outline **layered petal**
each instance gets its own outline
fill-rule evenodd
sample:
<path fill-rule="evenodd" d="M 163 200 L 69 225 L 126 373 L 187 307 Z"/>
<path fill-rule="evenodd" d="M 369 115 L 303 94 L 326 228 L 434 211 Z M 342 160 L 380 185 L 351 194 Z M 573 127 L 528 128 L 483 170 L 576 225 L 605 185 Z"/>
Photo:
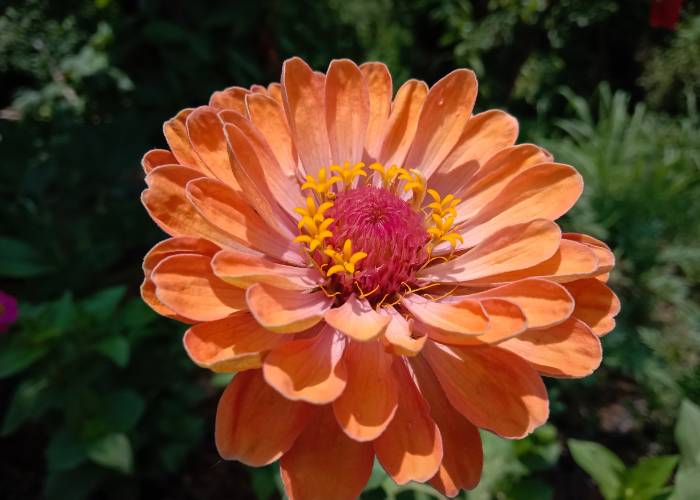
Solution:
<path fill-rule="evenodd" d="M 585 323 L 575 318 L 571 318 L 565 322 L 550 328 L 541 330 L 530 330 L 519 336 L 501 343 L 499 347 L 514 353 L 526 360 L 537 370 L 544 375 L 556 377 L 582 377 L 591 374 L 600 364 L 602 357 L 602 348 L 599 340 Z"/>
<path fill-rule="evenodd" d="M 465 123 L 471 114 L 476 99 L 477 85 L 475 74 L 471 71 L 463 69 L 458 69 L 445 76 L 431 88 L 425 100 L 417 126 L 421 133 L 416 136 L 412 144 L 405 163 L 413 168 L 418 168 L 428 180 L 457 143 L 462 133 Z"/>
<path fill-rule="evenodd" d="M 353 294 L 348 298 L 344 304 L 339 307 L 328 310 L 325 314 L 324 318 L 327 323 L 352 339 L 359 341 L 368 341 L 373 340 L 382 334 L 385 330 L 390 320 L 389 317 L 381 315 L 375 311 L 368 301 L 363 299 L 359 299 Z"/>
<path fill-rule="evenodd" d="M 223 131 L 222 124 L 217 115 L 218 111 L 214 108 L 209 106 L 201 106 L 192 111 L 188 116 L 186 120 L 187 133 L 193 150 L 206 166 L 208 171 L 216 177 L 235 189 L 239 189 L 238 183 L 234 177 L 227 150 L 227 146 Z"/>
<path fill-rule="evenodd" d="M 320 499 L 353 500 L 359 497 L 371 474 L 374 457 L 374 453 L 371 443 L 358 442 L 345 435 L 338 426 L 329 407 L 325 406 L 318 409 L 314 416 L 314 424 L 308 426 L 297 440 L 293 448 L 283 456 L 280 462 L 280 472 L 286 493 L 290 500 Z"/>
<path fill-rule="evenodd" d="M 152 149 L 142 156 L 141 165 L 146 175 L 158 166 L 167 165 L 175 165 L 179 163 L 171 151 L 162 149 Z"/>
<path fill-rule="evenodd" d="M 421 351 L 427 339 L 427 335 L 421 335 L 413 329 L 413 319 L 406 320 L 395 308 L 383 308 L 382 313 L 388 315 L 391 320 L 387 326 L 384 336 L 385 343 L 390 349 L 393 354 L 400 356 L 415 356 Z"/>
<path fill-rule="evenodd" d="M 258 282 L 289 290 L 309 290 L 317 286 L 321 280 L 320 274 L 316 268 L 304 268 L 278 263 L 267 257 L 254 255 L 244 252 L 232 250 L 226 250 L 217 253 L 212 260 L 212 270 L 220 279 L 237 287 L 244 288 Z"/>
<path fill-rule="evenodd" d="M 417 295 L 410 295 L 403 298 L 401 302 L 416 319 L 436 329 L 459 334 L 465 336 L 473 336 L 482 334 L 489 328 L 489 319 L 480 302 L 475 300 L 465 299 L 453 302 L 433 302 Z"/>
<path fill-rule="evenodd" d="M 447 283 L 454 282 L 470 283 L 480 281 L 490 282 L 492 276 L 529 268 L 549 259 L 557 252 L 561 239 L 561 233 L 556 224 L 547 220 L 536 220 L 531 222 L 510 226 L 498 231 L 465 253 L 449 261 L 426 268 L 416 275 L 424 281 L 443 282 Z"/>
<path fill-rule="evenodd" d="M 263 466 L 275 461 L 291 448 L 297 438 L 307 426 L 312 415 L 312 407 L 306 403 L 291 401 L 281 396 L 264 381 L 260 370 L 252 370 L 237 374 L 227 387 L 220 399 L 216 415 L 215 438 L 217 449 L 222 458 L 229 460 L 236 460 L 251 466 Z"/>
<path fill-rule="evenodd" d="M 287 337 L 270 332 L 259 325 L 252 315 L 246 311 L 240 311 L 220 320 L 201 323 L 193 326 L 185 332 L 183 341 L 186 352 L 197 365 L 218 372 L 240 371 L 252 368 L 259 368 L 262 364 L 262 354 L 288 341 Z"/>
<path fill-rule="evenodd" d="M 221 110 L 229 110 L 244 114 L 246 113 L 245 102 L 245 98 L 251 91 L 241 87 L 233 86 L 220 91 L 214 92 L 210 98 L 209 105 L 214 108 Z"/>
<path fill-rule="evenodd" d="M 357 342 L 351 341 L 345 351 L 344 359 L 346 363 L 348 376 L 347 385 L 342 395 L 333 402 L 333 410 L 337 420 L 344 432 L 353 440 L 362 442 L 375 440 L 388 426 L 397 409 L 399 388 L 391 367 L 393 356 L 386 353 L 381 343 L 376 341 L 368 342 Z"/>
<path fill-rule="evenodd" d="M 321 321 L 326 311 L 331 307 L 332 301 L 321 292 L 303 293 L 293 290 L 287 290 L 261 283 L 256 283 L 248 288 L 245 294 L 248 307 L 260 324 L 269 330 L 279 333 L 291 333 L 300 332 L 312 327 Z"/>
<path fill-rule="evenodd" d="M 601 336 L 607 334 L 615 328 L 615 316 L 620 312 L 620 304 L 619 300 L 612 290 L 603 283 L 595 279 L 585 279 L 571 282 L 565 285 L 575 300 L 575 307 L 573 315 L 588 325 L 596 335 Z"/>
<path fill-rule="evenodd" d="M 562 238 L 584 244 L 593 251 L 598 259 L 598 273 L 609 273 L 613 268 L 615 264 L 615 256 L 607 245 L 601 241 L 588 235 L 577 233 L 563 233 Z"/>
<path fill-rule="evenodd" d="M 345 161 L 356 162 L 361 161 L 369 116 L 369 100 L 368 89 L 363 74 L 355 63 L 347 59 L 340 59 L 331 61 L 328 70 L 325 83 L 325 95 L 326 121 L 331 152 L 331 159 L 336 164 L 341 164 Z"/>
<path fill-rule="evenodd" d="M 462 347 L 454 346 L 448 347 L 428 340 L 423 352 L 452 406 L 478 427 L 490 430 L 505 438 L 522 438 L 547 420 L 549 410 L 546 389 L 538 373 L 523 359 L 505 350 L 495 347 Z"/>
<path fill-rule="evenodd" d="M 338 398 L 345 388 L 347 381 L 347 371 L 342 357 L 345 346 L 345 339 L 331 328 L 326 327 L 320 330 L 315 336 L 291 341 L 271 351 L 264 360 L 263 373 L 266 381 L 289 400 L 300 400 L 316 404 L 327 404 Z"/>
<path fill-rule="evenodd" d="M 369 62 L 359 65 L 368 89 L 369 107 L 368 121 L 365 139 L 365 161 L 369 164 L 378 158 L 382 142 L 383 135 L 391 108 L 392 96 L 392 78 L 385 64 L 376 62 Z"/>
<path fill-rule="evenodd" d="M 165 122 L 163 126 L 163 130 L 165 137 L 170 149 L 177 160 L 177 163 L 194 169 L 204 173 L 210 173 L 206 166 L 192 148 L 187 131 L 186 120 L 194 109 L 186 108 L 178 113 L 175 117 Z"/>

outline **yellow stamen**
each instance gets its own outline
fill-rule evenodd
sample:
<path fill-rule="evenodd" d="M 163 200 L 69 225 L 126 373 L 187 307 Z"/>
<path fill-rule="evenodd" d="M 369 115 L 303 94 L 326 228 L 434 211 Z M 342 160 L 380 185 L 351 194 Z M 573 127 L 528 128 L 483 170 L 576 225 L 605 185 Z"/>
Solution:
<path fill-rule="evenodd" d="M 414 169 L 407 170 L 403 167 L 400 171 L 399 179 L 407 181 L 404 187 L 404 192 L 412 191 L 412 204 L 417 208 L 421 206 L 425 197 L 426 191 L 426 185 L 427 183 L 425 177 L 418 170 Z"/>
<path fill-rule="evenodd" d="M 368 256 L 365 252 L 353 252 L 351 240 L 346 239 L 341 253 L 329 246 L 323 251 L 327 256 L 331 258 L 333 264 L 328 270 L 326 274 L 329 277 L 339 272 L 345 272 L 354 275 L 356 263 Z"/>
<path fill-rule="evenodd" d="M 335 165 L 330 166 L 330 170 L 338 175 L 342 181 L 346 189 L 351 185 L 356 177 L 361 176 L 367 176 L 367 174 L 364 170 L 365 166 L 363 162 L 356 163 L 351 169 L 350 162 L 346 161 L 342 167 Z"/>
<path fill-rule="evenodd" d="M 382 183 L 382 187 L 390 190 L 399 173 L 403 170 L 396 165 L 392 165 L 388 168 L 385 168 L 382 164 L 375 162 L 369 168 L 375 172 L 380 178 Z"/>
<path fill-rule="evenodd" d="M 329 176 L 329 171 L 324 167 L 323 167 L 319 170 L 317 178 L 311 175 L 306 175 L 306 182 L 302 184 L 301 188 L 302 190 L 309 189 L 315 191 L 318 195 L 326 198 L 326 199 L 330 197 L 332 185 L 342 180 L 340 176 Z"/>

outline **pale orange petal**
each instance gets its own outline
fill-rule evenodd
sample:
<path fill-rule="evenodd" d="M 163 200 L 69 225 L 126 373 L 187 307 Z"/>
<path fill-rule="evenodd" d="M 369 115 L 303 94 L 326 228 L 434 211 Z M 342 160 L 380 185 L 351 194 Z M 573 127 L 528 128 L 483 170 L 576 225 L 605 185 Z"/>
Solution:
<path fill-rule="evenodd" d="M 393 308 L 383 308 L 380 312 L 389 316 L 391 320 L 385 331 L 384 338 L 385 342 L 394 354 L 398 356 L 415 356 L 421 351 L 427 339 L 427 336 L 414 333 L 413 324 L 413 319 L 406 320 L 397 310 Z"/>
<path fill-rule="evenodd" d="M 371 443 L 361 443 L 347 437 L 339 428 L 328 406 L 316 410 L 314 423 L 306 428 L 291 450 L 284 454 L 280 462 L 280 474 L 289 500 L 331 499 L 336 500 L 356 500 L 359 496 L 370 477 L 372 471 L 374 452 Z"/>
<path fill-rule="evenodd" d="M 228 283 L 238 287 L 245 288 L 255 283 L 259 282 L 290 290 L 308 290 L 317 286 L 322 280 L 320 273 L 316 268 L 305 268 L 287 265 L 278 263 L 266 257 L 254 255 L 234 250 L 226 250 L 216 254 L 212 261 L 212 269 L 217 276 Z"/>
<path fill-rule="evenodd" d="M 245 106 L 245 96 L 251 92 L 245 88 L 233 86 L 221 91 L 214 92 L 211 97 L 209 103 L 210 106 L 220 110 L 231 110 L 245 115 L 246 111 Z"/>
<path fill-rule="evenodd" d="M 386 428 L 395 414 L 398 402 L 398 385 L 391 368 L 393 356 L 385 352 L 381 343 L 377 341 L 367 342 L 357 342 L 351 341 L 346 349 L 344 357 L 347 366 L 348 376 L 347 385 L 344 392 L 333 404 L 333 410 L 338 422 L 348 436 L 357 441 L 371 441 L 380 435 Z"/>
<path fill-rule="evenodd" d="M 210 172 L 204 163 L 194 151 L 190 142 L 186 124 L 187 117 L 192 113 L 193 109 L 187 108 L 181 111 L 174 117 L 163 124 L 163 132 L 170 148 L 178 163 L 202 172 L 210 175 Z"/>
<path fill-rule="evenodd" d="M 603 336 L 614 329 L 616 323 L 614 317 L 620 312 L 620 301 L 612 290 L 603 283 L 595 279 L 585 279 L 566 283 L 566 287 L 575 299 L 575 307 L 573 315 L 587 324 L 597 336 Z"/>
<path fill-rule="evenodd" d="M 197 365 L 210 369 L 216 372 L 243 371 L 244 369 L 257 368 L 262 365 L 261 355 L 287 341 L 287 337 L 270 332 L 261 327 L 250 313 L 246 311 L 240 311 L 220 320 L 197 324 L 186 331 L 183 340 L 186 352 Z"/>
<path fill-rule="evenodd" d="M 338 398 L 346 387 L 347 379 L 347 371 L 342 357 L 345 346 L 345 339 L 329 327 L 321 329 L 313 338 L 305 338 L 291 341 L 271 351 L 264 360 L 263 373 L 266 381 L 289 400 L 300 400 L 316 404 L 327 404 Z"/>
<path fill-rule="evenodd" d="M 443 459 L 439 471 L 430 481 L 431 485 L 447 496 L 452 497 L 456 496 L 461 489 L 472 489 L 478 484 L 483 466 L 483 455 L 480 436 L 477 428 L 454 409 L 447 399 L 436 378 L 423 356 L 418 356 L 410 360 L 410 364 L 416 377 L 421 393 L 429 404 L 431 415 L 439 427 L 443 440 Z"/>
<path fill-rule="evenodd" d="M 468 120 L 456 145 L 430 178 L 428 186 L 442 193 L 452 193 L 459 197 L 465 186 L 469 185 L 472 175 L 481 169 L 491 157 L 503 149 L 513 145 L 517 137 L 519 128 L 517 120 L 510 115 L 500 110 L 490 110 L 474 116 Z"/>
<path fill-rule="evenodd" d="M 431 301 L 414 294 L 403 298 L 401 304 L 418 320 L 436 329 L 468 336 L 476 336 L 484 333 L 489 328 L 489 318 L 478 300 L 463 299 L 453 302 Z"/>
<path fill-rule="evenodd" d="M 385 131 L 380 150 L 378 161 L 383 164 L 389 166 L 394 165 L 403 166 L 406 156 L 416 134 L 420 113 L 428 92 L 428 88 L 424 81 L 408 80 L 399 89 L 394 100 Z"/>
<path fill-rule="evenodd" d="M 187 183 L 187 197 L 200 216 L 220 231 L 228 235 L 241 246 L 249 247 L 275 258 L 296 265 L 305 265 L 305 260 L 299 252 L 298 247 L 291 239 L 274 232 L 258 212 L 248 205 L 241 194 L 218 180 L 207 178 L 202 178 Z"/>
<path fill-rule="evenodd" d="M 602 357 L 602 348 L 599 340 L 585 323 L 575 318 L 571 318 L 565 322 L 550 328 L 542 330 L 530 330 L 519 336 L 501 343 L 498 347 L 511 351 L 527 361 L 537 370 L 544 375 L 556 377 L 583 377 L 591 374 L 600 364 Z"/>
<path fill-rule="evenodd" d="M 177 160 L 171 151 L 162 149 L 151 149 L 142 157 L 141 164 L 143 169 L 146 174 L 150 173 L 154 169 L 159 166 L 178 164 Z"/>
<path fill-rule="evenodd" d="M 562 233 L 563 238 L 581 243 L 587 246 L 595 253 L 598 258 L 598 270 L 597 272 L 602 274 L 609 273 L 613 268 L 615 264 L 615 256 L 607 245 L 601 241 L 588 235 L 577 233 Z"/>
<path fill-rule="evenodd" d="M 359 68 L 355 63 L 347 59 L 331 60 L 326 77 L 325 90 L 326 121 L 331 152 L 331 160 L 336 164 L 342 165 L 344 161 L 348 161 L 352 164 L 361 160 L 369 116 L 369 98 L 367 85 Z"/>
<path fill-rule="evenodd" d="M 374 449 L 383 468 L 397 484 L 402 485 L 410 481 L 425 482 L 436 474 L 443 458 L 443 444 L 440 432 L 430 413 L 428 405 L 421 395 L 401 358 L 395 358 L 393 365 L 393 372 L 399 384 L 399 393 L 398 408 L 394 417 L 385 431 L 374 442 Z"/>
<path fill-rule="evenodd" d="M 492 297 L 503 298 L 519 306 L 526 316 L 529 328 L 541 328 L 553 326 L 564 321 L 570 317 L 574 309 L 574 301 L 571 295 L 563 286 L 544 279 L 528 278 L 470 295 L 471 298 Z"/>
<path fill-rule="evenodd" d="M 498 231 L 462 255 L 452 260 L 429 267 L 416 274 L 423 280 L 434 282 L 463 282 L 487 281 L 494 275 L 529 268 L 548 259 L 557 252 L 561 239 L 561 234 L 557 224 L 547 220 L 536 220 L 531 222 L 510 226 Z"/>
<path fill-rule="evenodd" d="M 246 292 L 246 298 L 249 308 L 261 325 L 268 329 L 278 333 L 293 333 L 302 331 L 312 327 L 321 321 L 325 312 L 330 308 L 332 301 L 321 292 L 306 293 L 278 288 L 262 283 L 256 283 L 248 288 Z"/>
<path fill-rule="evenodd" d="M 505 350 L 495 347 L 448 347 L 428 340 L 423 352 L 451 404 L 475 425 L 507 438 L 522 438 L 547 420 L 549 410 L 546 389 L 538 373 L 523 359 Z"/>
<path fill-rule="evenodd" d="M 470 116 L 476 99 L 477 89 L 477 83 L 475 75 L 472 71 L 464 69 L 457 69 L 439 80 L 430 90 L 425 100 L 418 123 L 418 133 L 415 138 L 406 159 L 406 164 L 412 168 L 417 168 L 428 180 L 457 143 L 461 135 L 467 120 Z"/>
<path fill-rule="evenodd" d="M 367 300 L 359 299 L 353 294 L 348 298 L 344 304 L 339 307 L 330 309 L 326 312 L 324 318 L 327 323 L 352 339 L 359 341 L 368 341 L 373 340 L 382 334 L 390 321 L 389 317 L 381 315 L 375 311 Z"/>
<path fill-rule="evenodd" d="M 547 163 L 535 166 L 523 172 L 506 185 L 502 193 L 500 194 L 460 227 L 459 232 L 464 239 L 463 246 L 468 247 L 473 246 L 500 229 L 516 224 L 536 219 L 556 220 L 568 211 L 579 198 L 583 190 L 583 180 L 576 170 L 567 165 Z"/>
<path fill-rule="evenodd" d="M 145 278 L 140 287 L 140 294 L 145 303 L 158 314 L 187 324 L 195 323 L 195 321 L 180 315 L 168 307 L 159 300 L 156 295 L 156 286 L 150 278 Z"/>
<path fill-rule="evenodd" d="M 186 124 L 188 136 L 193 150 L 206 166 L 208 171 L 216 177 L 235 189 L 240 189 L 237 181 L 234 177 L 227 150 L 227 146 L 223 131 L 223 126 L 217 115 L 218 111 L 214 108 L 209 106 L 202 106 L 193 110 L 187 117 Z"/>
<path fill-rule="evenodd" d="M 379 156 L 383 135 L 391 108 L 392 94 L 392 77 L 386 65 L 378 62 L 368 62 L 360 65 L 360 69 L 365 79 L 368 88 L 369 98 L 369 115 L 365 143 L 365 160 L 368 165 L 376 160 Z"/>
<path fill-rule="evenodd" d="M 291 179 L 295 179 L 297 174 L 297 155 L 287 120 L 282 105 L 271 98 L 260 94 L 250 94 L 246 99 L 246 103 L 251 120 L 262 135 L 269 146 L 285 176 Z"/>
<path fill-rule="evenodd" d="M 272 97 L 280 106 L 284 106 L 284 102 L 281 83 L 273 82 L 268 85 L 268 92 L 271 98 Z"/>
<path fill-rule="evenodd" d="M 224 318 L 238 311 L 246 310 L 245 292 L 227 284 L 215 276 L 211 269 L 210 262 L 211 258 L 203 255 L 189 254 L 172 255 L 161 261 L 152 272 L 151 278 L 156 286 L 156 294 L 159 300 L 178 314 L 196 321 L 211 321 Z"/>
<path fill-rule="evenodd" d="M 142 266 L 145 275 L 149 276 L 152 271 L 160 261 L 170 256 L 185 253 L 206 255 L 212 257 L 221 249 L 218 246 L 205 239 L 190 237 L 175 237 L 161 241 L 151 248 L 144 258 Z"/>
<path fill-rule="evenodd" d="M 312 407 L 306 403 L 291 401 L 281 396 L 264 381 L 260 370 L 252 370 L 237 374 L 227 387 L 220 399 L 217 410 L 215 432 L 216 447 L 221 457 L 227 460 L 237 460 L 251 466 L 263 466 L 275 461 L 291 448 L 297 438 L 306 427 L 312 414 Z"/>
<path fill-rule="evenodd" d="M 282 83 L 285 109 L 299 155 L 307 174 L 316 176 L 320 168 L 331 165 L 331 154 L 325 117 L 325 100 L 323 82 L 304 61 L 299 58 L 295 57 L 284 61 L 282 73 Z"/>
<path fill-rule="evenodd" d="M 506 185 L 522 172 L 538 164 L 552 160 L 551 156 L 544 150 L 532 144 L 521 144 L 503 150 L 492 157 L 474 174 L 466 188 L 459 196 L 463 200 L 457 207 L 458 216 L 456 222 L 461 222 L 472 216 L 494 199 L 502 192 Z"/>
<path fill-rule="evenodd" d="M 483 298 L 480 301 L 488 317 L 489 325 L 488 329 L 481 335 L 474 339 L 486 343 L 493 343 L 517 336 L 524 332 L 528 327 L 526 316 L 520 307 L 512 301 L 499 298 Z"/>

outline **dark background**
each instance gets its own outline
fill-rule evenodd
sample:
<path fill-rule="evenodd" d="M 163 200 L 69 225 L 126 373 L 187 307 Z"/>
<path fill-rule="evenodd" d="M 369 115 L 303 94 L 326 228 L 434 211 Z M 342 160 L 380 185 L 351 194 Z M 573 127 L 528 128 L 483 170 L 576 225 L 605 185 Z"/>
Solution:
<path fill-rule="evenodd" d="M 160 125 L 182 108 L 204 104 L 215 89 L 278 81 L 283 59 L 297 54 L 321 71 L 335 57 L 386 61 L 397 85 L 411 76 L 432 83 L 456 67 L 473 67 L 479 78 L 478 111 L 500 106 L 521 119 L 521 142 L 537 142 L 580 170 L 587 183 L 583 199 L 562 222 L 565 229 L 591 233 L 613 245 L 619 264 L 610 282 L 624 304 L 617 329 L 604 339 L 605 361 L 595 375 L 580 381 L 548 381 L 552 402 L 552 422 L 521 442 L 509 442 L 485 435 L 487 461 L 482 484 L 469 499 L 589 498 L 691 498 L 700 486 L 700 455 L 687 425 L 700 425 L 700 363 L 700 244 L 700 117 L 700 7 L 685 0 L 676 29 L 652 28 L 649 2 L 636 0 L 395 0 L 209 1 L 30 0 L 0 3 L 0 288 L 19 299 L 21 320 L 0 337 L 0 499 L 147 498 L 169 499 L 264 498 L 278 494 L 275 468 L 255 469 L 218 461 L 212 435 L 216 398 L 227 379 L 193 367 L 180 346 L 183 326 L 156 316 L 139 301 L 140 261 L 150 246 L 164 237 L 138 202 L 144 179 L 139 160 L 146 149 L 165 146 Z M 398 489 L 377 470 L 363 498 L 429 498 L 429 488 L 416 486 Z M 570 438 L 604 446 L 571 443 Z"/>

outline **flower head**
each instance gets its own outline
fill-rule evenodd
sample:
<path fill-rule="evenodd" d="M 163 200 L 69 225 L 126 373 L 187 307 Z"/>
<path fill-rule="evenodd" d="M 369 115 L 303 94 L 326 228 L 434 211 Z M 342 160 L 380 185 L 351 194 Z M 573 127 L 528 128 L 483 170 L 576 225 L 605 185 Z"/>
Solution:
<path fill-rule="evenodd" d="M 18 315 L 17 301 L 14 297 L 0 290 L 0 333 L 8 330 L 10 325 L 17 321 Z"/>
<path fill-rule="evenodd" d="M 432 86 L 410 79 L 393 96 L 391 76 L 384 64 L 335 60 L 324 75 L 296 57 L 284 63 L 281 84 L 215 91 L 208 105 L 182 111 L 163 126 L 169 149 L 148 151 L 143 160 L 147 185 L 142 201 L 155 222 L 171 236 L 146 254 L 142 297 L 155 311 L 191 325 L 184 337 L 185 349 L 196 364 L 218 372 L 239 372 L 221 396 L 216 419 L 216 443 L 222 457 L 258 467 L 280 460 L 281 476 L 290 499 L 355 498 L 368 480 L 375 456 L 396 483 L 427 482 L 450 497 L 479 483 L 482 462 L 479 427 L 509 438 L 522 438 L 548 419 L 548 398 L 541 376 L 580 377 L 590 374 L 601 362 L 600 336 L 612 330 L 620 303 L 605 283 L 615 260 L 607 245 L 587 235 L 562 232 L 554 221 L 569 210 L 583 191 L 583 180 L 573 167 L 555 162 L 548 152 L 532 144 L 515 145 L 519 126 L 514 118 L 499 109 L 472 115 L 478 85 L 471 70 L 455 70 Z"/>

